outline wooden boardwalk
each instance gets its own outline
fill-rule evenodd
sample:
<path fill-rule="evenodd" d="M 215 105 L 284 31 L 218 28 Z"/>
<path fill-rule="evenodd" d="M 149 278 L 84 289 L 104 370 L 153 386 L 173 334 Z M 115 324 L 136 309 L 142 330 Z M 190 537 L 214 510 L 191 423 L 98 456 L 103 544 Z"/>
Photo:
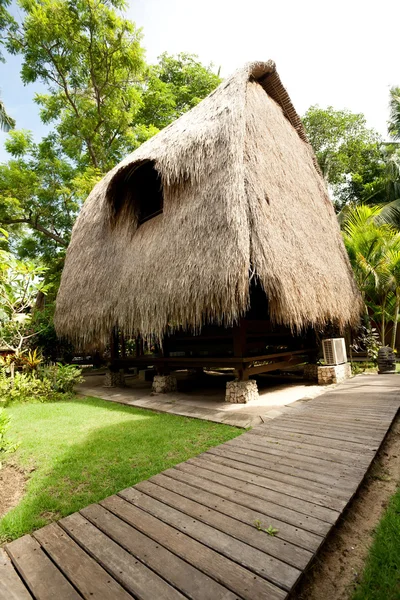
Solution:
<path fill-rule="evenodd" d="M 282 600 L 289 595 L 361 483 L 400 407 L 400 377 L 364 375 L 348 381 L 326 394 L 239 437 L 74 514 L 9 544 L 0 553 L 0 600 L 79 600 L 177 599 L 216 600 Z M 275 536 L 265 532 L 270 526 L 278 531 Z"/>

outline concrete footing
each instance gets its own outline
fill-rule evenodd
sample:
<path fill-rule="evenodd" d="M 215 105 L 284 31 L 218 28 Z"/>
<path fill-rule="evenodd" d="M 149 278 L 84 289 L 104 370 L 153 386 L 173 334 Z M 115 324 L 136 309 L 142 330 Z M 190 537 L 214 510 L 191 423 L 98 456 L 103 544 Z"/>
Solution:
<path fill-rule="evenodd" d="M 113 371 L 107 370 L 105 374 L 104 383 L 104 387 L 125 387 L 125 374 L 123 370 L 117 371 Z"/>
<path fill-rule="evenodd" d="M 337 384 L 351 377 L 352 374 L 350 362 L 338 365 L 330 365 L 324 366 L 313 364 L 309 364 L 304 367 L 304 379 L 315 381 L 317 381 L 319 385 Z"/>
<path fill-rule="evenodd" d="M 336 384 L 341 382 L 351 377 L 352 373 L 350 363 L 346 363 L 338 365 L 322 366 L 318 366 L 318 385 Z"/>
<path fill-rule="evenodd" d="M 252 380 L 246 381 L 233 381 L 227 382 L 226 386 L 226 390 L 225 401 L 232 403 L 247 403 L 258 399 L 258 390 L 256 381 Z"/>
<path fill-rule="evenodd" d="M 177 380 L 175 377 L 168 375 L 156 375 L 153 380 L 152 391 L 156 393 L 166 393 L 175 392 L 177 389 Z"/>

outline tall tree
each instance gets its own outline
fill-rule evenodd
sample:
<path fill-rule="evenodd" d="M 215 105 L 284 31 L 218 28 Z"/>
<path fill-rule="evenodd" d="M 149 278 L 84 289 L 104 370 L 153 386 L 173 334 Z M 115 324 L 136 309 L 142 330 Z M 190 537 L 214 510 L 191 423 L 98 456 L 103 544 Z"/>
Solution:
<path fill-rule="evenodd" d="M 215 72 L 212 64 L 206 66 L 201 63 L 196 55 L 184 53 L 174 56 L 164 53 L 159 58 L 158 64 L 150 67 L 147 76 L 143 94 L 143 105 L 138 115 L 137 121 L 148 127 L 154 127 L 161 129 L 193 107 L 218 86 L 221 81 L 219 74 Z"/>
<path fill-rule="evenodd" d="M 338 209 L 348 202 L 361 202 L 366 200 L 366 186 L 382 176 L 385 168 L 381 146 L 381 140 L 377 133 L 367 127 L 365 117 L 361 114 L 355 114 L 346 110 L 336 110 L 331 107 L 324 109 L 318 106 L 311 106 L 303 117 L 303 121 L 310 141 L 316 154 L 320 167 L 326 181 L 332 189 L 335 203 Z"/>
<path fill-rule="evenodd" d="M 45 123 L 54 123 L 61 147 L 65 155 L 82 167 L 90 167 L 104 173 L 137 144 L 131 126 L 141 106 L 141 84 L 143 80 L 145 66 L 143 49 L 141 45 L 141 33 L 132 22 L 124 18 L 119 11 L 125 7 L 123 0 L 78 0 L 71 2 L 64 0 L 18 0 L 24 12 L 24 21 L 19 24 L 15 22 L 9 30 L 7 48 L 12 53 L 21 55 L 23 60 L 21 76 L 24 83 L 40 81 L 48 87 L 48 93 L 35 95 L 35 100 L 40 107 L 41 120 Z"/>
<path fill-rule="evenodd" d="M 35 144 L 29 132 L 16 130 L 10 133 L 5 145 L 12 158 L 9 162 L 0 166 L 0 222 L 5 226 L 13 226 L 15 231 L 20 233 L 19 251 L 21 255 L 30 256 L 40 254 L 49 259 L 58 255 L 57 247 L 67 247 L 71 229 L 79 207 L 79 200 L 87 193 L 85 181 L 82 182 L 82 175 L 77 176 L 77 169 L 63 157 L 57 144 L 57 139 L 50 136 L 39 144 Z M 27 227 L 32 233 L 27 236 Z M 89 175 L 87 169 L 84 174 Z"/>

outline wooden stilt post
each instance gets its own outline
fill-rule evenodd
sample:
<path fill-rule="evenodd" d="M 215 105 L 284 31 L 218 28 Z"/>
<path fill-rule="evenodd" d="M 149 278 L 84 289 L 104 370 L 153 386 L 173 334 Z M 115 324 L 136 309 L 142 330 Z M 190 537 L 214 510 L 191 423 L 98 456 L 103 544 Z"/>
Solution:
<path fill-rule="evenodd" d="M 233 327 L 233 346 L 234 354 L 235 358 L 244 358 L 246 353 L 246 320 L 241 318 L 238 324 Z M 248 380 L 248 375 L 244 366 L 243 362 L 241 368 L 238 368 L 237 371 L 239 381 L 244 381 Z"/>

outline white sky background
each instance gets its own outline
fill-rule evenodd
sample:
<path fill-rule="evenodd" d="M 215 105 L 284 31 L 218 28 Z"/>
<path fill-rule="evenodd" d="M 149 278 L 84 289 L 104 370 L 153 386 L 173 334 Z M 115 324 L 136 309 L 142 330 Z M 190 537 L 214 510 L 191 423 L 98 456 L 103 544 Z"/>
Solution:
<path fill-rule="evenodd" d="M 203 63 L 213 62 L 217 68 L 221 67 L 221 75 L 226 76 L 247 61 L 273 59 L 277 64 L 278 71 L 299 114 L 303 114 L 310 105 L 315 104 L 365 113 L 368 125 L 385 135 L 388 116 L 389 88 L 394 85 L 400 86 L 400 43 L 398 29 L 400 18 L 400 0 L 338 0 L 331 2 L 313 0 L 274 2 L 258 0 L 237 1 L 218 0 L 129 0 L 128 17 L 143 29 L 148 62 L 154 62 L 163 51 L 170 53 L 187 52 L 198 54 Z M 31 129 L 38 139 L 47 132 L 41 124 L 37 108 L 33 101 L 34 92 L 41 88 L 36 85 L 23 86 L 19 79 L 19 57 L 10 57 L 5 66 L 0 64 L 0 82 L 1 94 L 8 111 L 17 121 L 17 127 Z M 0 160 L 7 160 L 7 155 L 2 146 L 6 134 L 0 134 Z"/>

